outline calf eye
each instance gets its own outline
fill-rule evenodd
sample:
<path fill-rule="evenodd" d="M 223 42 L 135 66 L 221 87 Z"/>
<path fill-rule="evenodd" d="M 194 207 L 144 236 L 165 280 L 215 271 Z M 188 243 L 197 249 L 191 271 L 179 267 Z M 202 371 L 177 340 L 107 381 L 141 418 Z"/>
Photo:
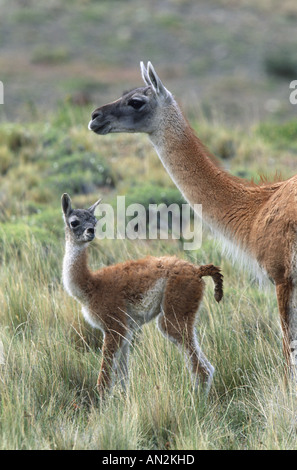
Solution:
<path fill-rule="evenodd" d="M 144 104 L 144 102 L 140 100 L 136 99 L 131 99 L 128 103 L 128 105 L 134 108 L 135 109 L 140 109 Z"/>
<path fill-rule="evenodd" d="M 80 223 L 79 222 L 78 220 L 73 220 L 75 221 L 70 222 L 70 226 L 73 228 L 77 227 Z"/>

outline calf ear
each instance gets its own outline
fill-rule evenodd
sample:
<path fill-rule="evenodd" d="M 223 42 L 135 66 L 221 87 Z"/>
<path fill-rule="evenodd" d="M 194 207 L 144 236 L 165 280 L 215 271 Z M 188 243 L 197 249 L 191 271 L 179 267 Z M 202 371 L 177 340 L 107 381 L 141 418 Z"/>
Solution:
<path fill-rule="evenodd" d="M 88 210 L 90 212 L 94 215 L 95 210 L 97 206 L 101 203 L 102 199 L 102 198 L 100 199 L 91 206 Z"/>
<path fill-rule="evenodd" d="M 61 198 L 61 200 L 62 210 L 65 216 L 68 217 L 72 211 L 71 202 L 70 196 L 66 193 L 64 193 Z"/>

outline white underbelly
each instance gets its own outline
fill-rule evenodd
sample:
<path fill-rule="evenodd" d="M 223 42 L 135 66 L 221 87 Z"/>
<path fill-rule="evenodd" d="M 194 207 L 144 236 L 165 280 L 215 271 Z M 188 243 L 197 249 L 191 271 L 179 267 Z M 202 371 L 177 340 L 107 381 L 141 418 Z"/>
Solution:
<path fill-rule="evenodd" d="M 164 293 L 165 290 L 166 278 L 159 278 L 156 282 L 151 289 L 150 289 L 145 293 L 140 301 L 136 303 L 130 304 L 127 312 L 131 319 L 135 321 L 139 327 L 140 326 L 148 322 L 158 315 L 161 311 L 161 307 Z"/>

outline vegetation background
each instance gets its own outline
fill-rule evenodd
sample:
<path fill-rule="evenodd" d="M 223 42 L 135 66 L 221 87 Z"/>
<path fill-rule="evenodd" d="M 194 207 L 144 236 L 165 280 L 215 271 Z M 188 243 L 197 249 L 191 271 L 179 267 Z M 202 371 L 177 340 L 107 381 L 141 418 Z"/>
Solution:
<path fill-rule="evenodd" d="M 105 202 L 115 204 L 117 194 L 127 195 L 129 203 L 183 202 L 179 193 L 165 172 L 146 137 L 139 135 L 96 136 L 86 129 L 93 108 L 116 98 L 125 90 L 141 84 L 139 61 L 151 60 L 166 85 L 175 95 L 200 137 L 231 173 L 258 181 L 261 173 L 272 179 L 280 172 L 285 179 L 296 172 L 297 134 L 296 107 L 289 102 L 289 83 L 297 77 L 297 51 L 296 42 L 297 6 L 295 0 L 152 0 L 148 2 L 137 0 L 79 0 L 66 1 L 0 0 L 0 80 L 4 83 L 5 101 L 0 110 L 0 449 L 296 449 L 296 386 L 284 384 L 281 334 L 273 286 L 259 286 L 243 267 L 231 264 L 205 228 L 201 250 L 185 252 L 179 240 L 155 241 L 103 240 L 92 245 L 90 262 L 94 268 L 147 254 L 177 254 L 200 264 L 211 262 L 221 265 L 225 278 L 225 298 L 219 306 L 214 302 L 212 282 L 208 283 L 197 329 L 202 348 L 216 368 L 214 384 L 207 402 L 193 392 L 189 375 L 179 352 L 158 333 L 155 324 L 148 325 L 140 335 L 131 355 L 131 378 L 129 392 L 126 397 L 117 386 L 111 399 L 101 405 L 95 387 L 100 360 L 101 334 L 84 323 L 78 306 L 64 291 L 61 282 L 61 268 L 64 246 L 64 234 L 60 206 L 60 195 L 67 190 L 77 206 L 85 207 L 103 195 Z"/>

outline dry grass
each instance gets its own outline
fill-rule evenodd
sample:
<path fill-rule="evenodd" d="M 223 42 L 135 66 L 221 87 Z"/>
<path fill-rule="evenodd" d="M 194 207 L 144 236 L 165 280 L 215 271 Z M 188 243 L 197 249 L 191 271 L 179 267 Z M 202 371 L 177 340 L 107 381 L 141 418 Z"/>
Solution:
<path fill-rule="evenodd" d="M 95 389 L 100 359 L 101 336 L 82 321 L 78 305 L 63 290 L 60 280 L 60 268 L 63 244 L 45 258 L 42 246 L 35 240 L 28 240 L 24 251 L 20 254 L 12 251 L 6 255 L 12 260 L 1 272 L 1 338 L 4 354 L 0 380 L 1 414 L 0 428 L 2 449 L 270 449 L 295 449 L 295 415 L 296 399 L 293 388 L 283 386 L 283 361 L 276 305 L 272 291 L 260 292 L 257 286 L 250 285 L 247 275 L 240 274 L 224 262 L 222 267 L 225 274 L 225 297 L 221 305 L 214 303 L 212 282 L 208 283 L 205 299 L 197 329 L 202 348 L 216 368 L 214 384 L 207 401 L 193 391 L 189 373 L 179 351 L 160 334 L 154 323 L 145 327 L 138 337 L 131 354 L 129 391 L 126 396 L 117 385 L 111 397 L 102 405 Z M 122 246 L 114 246 L 112 256 L 119 259 L 140 256 L 139 247 L 128 243 L 124 252 Z M 105 259 L 101 252 L 107 252 L 107 246 L 93 251 L 92 264 L 97 265 Z"/>
<path fill-rule="evenodd" d="M 164 240 L 148 241 L 106 240 L 92 244 L 90 261 L 93 268 L 150 254 L 154 255 L 175 254 L 200 264 L 212 262 L 222 267 L 225 284 L 225 297 L 219 305 L 213 299 L 213 284 L 209 279 L 197 329 L 197 334 L 203 350 L 217 370 L 208 400 L 193 391 L 190 376 L 180 352 L 160 334 L 154 323 L 147 325 L 137 339 L 131 352 L 130 385 L 126 395 L 116 386 L 110 398 L 102 405 L 95 388 L 101 357 L 102 335 L 85 324 L 78 304 L 64 292 L 61 282 L 61 266 L 64 248 L 63 225 L 60 206 L 61 192 L 51 185 L 51 171 L 72 158 L 79 164 L 79 154 L 105 167 L 114 180 L 114 187 L 105 184 L 86 194 L 79 191 L 72 195 L 75 205 L 86 206 L 103 194 L 105 202 L 111 202 L 117 193 L 128 194 L 130 187 L 137 188 L 149 182 L 164 188 L 172 184 L 144 136 L 113 136 L 100 139 L 85 129 L 87 110 L 63 108 L 44 124 L 34 122 L 24 131 L 16 125 L 1 125 L 1 153 L 3 168 L 0 178 L 1 192 L 1 226 L 0 233 L 1 257 L 0 286 L 0 449 L 288 449 L 296 449 L 296 391 L 294 385 L 284 386 L 284 367 L 279 320 L 273 286 L 264 290 L 254 283 L 244 270 L 233 266 L 222 256 L 220 247 L 205 231 L 201 249 L 196 252 L 183 252 L 181 242 Z M 269 127 L 249 134 L 202 120 L 196 127 L 200 136 L 213 150 L 220 149 L 225 152 L 233 148 L 235 154 L 221 161 L 235 173 L 248 167 L 248 176 L 255 177 L 259 169 L 267 168 L 269 156 L 280 171 L 290 172 L 296 158 L 289 132 L 281 145 L 292 145 L 292 152 L 279 150 L 279 138 L 275 143 L 262 137 L 269 134 Z M 84 167 L 78 167 L 77 173 L 85 177 Z M 69 174 L 64 174 L 65 184 L 69 183 Z M 278 132 L 284 137 L 284 128 L 280 126 Z"/>

